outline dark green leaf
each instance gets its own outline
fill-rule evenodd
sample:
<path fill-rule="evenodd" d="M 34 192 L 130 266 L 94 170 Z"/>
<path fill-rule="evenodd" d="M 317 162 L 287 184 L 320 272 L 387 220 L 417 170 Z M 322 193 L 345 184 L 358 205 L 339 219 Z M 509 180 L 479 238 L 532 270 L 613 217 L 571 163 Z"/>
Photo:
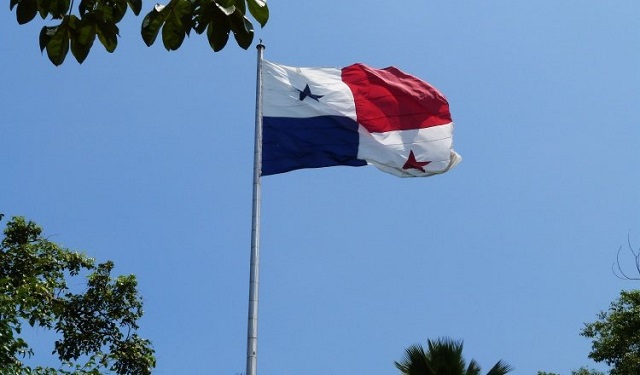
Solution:
<path fill-rule="evenodd" d="M 42 53 L 43 52 L 52 36 L 56 33 L 58 27 L 57 26 L 51 27 L 44 26 L 41 30 L 39 38 L 40 49 Z"/>
<path fill-rule="evenodd" d="M 207 37 L 210 45 L 213 50 L 217 52 L 223 49 L 228 41 L 230 31 L 230 27 L 228 18 L 222 13 L 217 10 L 211 14 L 212 20 L 208 25 L 207 32 Z"/>
<path fill-rule="evenodd" d="M 249 20 L 238 12 L 230 17 L 230 26 L 238 45 L 244 49 L 247 49 L 252 43 L 254 34 L 253 30 L 253 26 Z"/>
<path fill-rule="evenodd" d="M 10 10 L 14 10 L 13 9 L 15 6 L 16 5 L 21 1 L 19 0 L 10 0 Z"/>
<path fill-rule="evenodd" d="M 70 0 L 50 0 L 49 7 L 48 11 L 54 19 L 61 19 L 69 10 L 70 4 Z"/>
<path fill-rule="evenodd" d="M 97 1 L 96 11 L 97 15 L 99 15 L 101 19 L 107 22 L 115 23 L 118 22 L 117 17 L 122 13 L 116 7 L 114 2 L 102 0 Z"/>
<path fill-rule="evenodd" d="M 167 7 L 156 5 L 152 11 L 147 14 L 143 20 L 141 29 L 141 33 L 143 40 L 147 46 L 151 46 L 155 41 L 162 25 L 163 25 L 170 11 Z"/>
<path fill-rule="evenodd" d="M 30 21 L 36 16 L 38 8 L 37 0 L 20 0 L 17 5 L 16 14 L 17 22 L 22 25 Z"/>
<path fill-rule="evenodd" d="M 215 0 L 215 3 L 219 10 L 223 12 L 224 14 L 228 15 L 233 14 L 234 11 L 235 13 L 236 7 L 235 9 L 236 0 Z"/>
<path fill-rule="evenodd" d="M 186 35 L 189 35 L 191 30 L 193 26 L 193 8 L 191 0 L 180 0 L 174 10 L 174 11 L 179 18 L 183 28 Z"/>
<path fill-rule="evenodd" d="M 194 24 L 193 28 L 198 34 L 202 34 L 213 20 L 214 15 L 220 12 L 215 3 L 211 1 L 203 1 L 195 5 L 194 14 Z"/>
<path fill-rule="evenodd" d="M 143 19 L 141 34 L 147 46 L 151 46 L 155 42 L 161 26 L 162 28 L 162 37 L 164 46 L 168 50 L 175 50 L 180 47 L 185 37 L 190 31 L 192 27 L 192 10 L 193 12 L 192 2 L 188 0 L 172 0 L 166 7 L 158 5 Z"/>
<path fill-rule="evenodd" d="M 134 13 L 135 15 L 139 15 L 140 12 L 142 7 L 142 0 L 127 0 L 129 6 Z"/>
<path fill-rule="evenodd" d="M 49 12 L 51 5 L 51 0 L 39 0 L 39 3 L 38 10 L 42 19 L 45 19 L 49 13 Z"/>
<path fill-rule="evenodd" d="M 96 4 L 96 0 L 81 0 L 80 4 L 79 5 L 79 13 L 81 17 L 83 17 L 89 12 L 93 10 L 94 10 Z"/>
<path fill-rule="evenodd" d="M 51 37 L 46 45 L 47 54 L 50 60 L 54 65 L 58 66 L 62 64 L 68 52 L 69 48 L 69 32 L 67 23 L 69 18 L 65 17 L 62 22 L 57 28 L 54 33 Z"/>
<path fill-rule="evenodd" d="M 183 25 L 179 18 L 174 12 L 170 17 L 168 17 L 162 29 L 162 37 L 163 43 L 166 49 L 170 51 L 173 50 L 177 50 L 181 45 L 185 37 L 185 30 Z"/>
<path fill-rule="evenodd" d="M 111 13 L 112 17 L 111 20 L 113 23 L 117 23 L 121 21 L 125 14 L 127 9 L 127 0 L 109 0 L 108 5 L 111 9 Z"/>
<path fill-rule="evenodd" d="M 235 0 L 235 5 L 238 10 L 244 15 L 246 14 L 246 0 Z"/>
<path fill-rule="evenodd" d="M 96 22 L 96 32 L 100 41 L 108 52 L 112 52 L 116 49 L 117 45 L 117 36 L 119 31 L 117 26 L 113 23 L 107 22 Z"/>
<path fill-rule="evenodd" d="M 77 20 L 71 34 L 71 49 L 72 53 L 78 62 L 81 63 L 86 59 L 95 39 L 96 33 L 96 23 L 89 19 L 85 19 L 81 20 Z"/>
<path fill-rule="evenodd" d="M 250 13 L 259 23 L 263 27 L 265 26 L 269 18 L 269 10 L 266 1 L 262 0 L 247 0 Z"/>

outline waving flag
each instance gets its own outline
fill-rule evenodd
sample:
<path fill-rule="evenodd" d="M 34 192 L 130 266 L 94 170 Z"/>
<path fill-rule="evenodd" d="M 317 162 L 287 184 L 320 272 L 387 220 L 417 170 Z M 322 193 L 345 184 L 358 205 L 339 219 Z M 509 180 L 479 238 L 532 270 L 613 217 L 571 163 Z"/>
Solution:
<path fill-rule="evenodd" d="M 361 64 L 355 64 L 342 69 L 290 67 L 263 60 L 263 120 L 262 175 L 271 175 L 306 168 L 316 168 L 341 165 L 352 166 L 374 165 L 381 170 L 400 177 L 429 176 L 446 172 L 462 159 L 452 148 L 453 124 L 446 99 L 439 91 L 425 82 L 395 68 L 373 69 Z"/>

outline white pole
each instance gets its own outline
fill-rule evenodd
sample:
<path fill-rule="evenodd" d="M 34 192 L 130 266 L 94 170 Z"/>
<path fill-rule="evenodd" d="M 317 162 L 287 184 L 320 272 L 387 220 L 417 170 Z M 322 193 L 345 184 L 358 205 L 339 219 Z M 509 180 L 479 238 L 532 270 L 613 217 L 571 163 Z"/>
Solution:
<path fill-rule="evenodd" d="M 251 250 L 250 263 L 250 279 L 247 340 L 247 352 L 246 375 L 257 375 L 257 339 L 258 305 L 259 267 L 260 214 L 261 194 L 261 184 L 260 177 L 262 161 L 262 64 L 264 45 L 260 42 L 257 46 L 258 53 L 257 72 L 256 101 L 255 124 L 254 155 L 253 193 L 252 216 Z"/>

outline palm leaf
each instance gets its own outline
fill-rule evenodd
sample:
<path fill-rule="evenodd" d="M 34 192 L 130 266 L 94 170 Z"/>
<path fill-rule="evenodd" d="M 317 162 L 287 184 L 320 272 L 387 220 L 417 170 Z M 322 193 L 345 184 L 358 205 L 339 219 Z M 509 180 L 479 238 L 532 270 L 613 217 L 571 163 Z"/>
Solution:
<path fill-rule="evenodd" d="M 513 370 L 513 367 L 506 363 L 501 360 L 497 362 L 487 374 L 488 375 L 503 375 Z"/>
<path fill-rule="evenodd" d="M 463 374 L 468 375 L 480 375 L 481 369 L 477 362 L 476 361 L 472 359 L 469 364 L 465 373 Z"/>
<path fill-rule="evenodd" d="M 421 345 L 417 344 L 409 347 L 405 350 L 405 356 L 402 362 L 395 362 L 395 366 L 400 370 L 403 375 L 434 375 L 431 370 L 426 353 Z"/>
<path fill-rule="evenodd" d="M 466 364 L 462 355 L 463 347 L 462 341 L 457 341 L 450 338 L 440 338 L 434 342 L 435 341 L 428 340 L 428 351 L 427 356 L 435 375 L 464 375 Z"/>

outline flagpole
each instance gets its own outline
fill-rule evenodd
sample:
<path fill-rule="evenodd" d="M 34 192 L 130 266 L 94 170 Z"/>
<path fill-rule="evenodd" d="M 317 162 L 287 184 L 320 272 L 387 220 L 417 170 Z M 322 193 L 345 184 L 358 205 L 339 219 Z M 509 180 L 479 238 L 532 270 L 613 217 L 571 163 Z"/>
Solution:
<path fill-rule="evenodd" d="M 255 123 L 254 153 L 253 190 L 252 213 L 251 253 L 250 258 L 250 278 L 247 337 L 247 350 L 246 375 L 257 375 L 257 340 L 258 306 L 259 266 L 260 215 L 261 195 L 261 182 L 260 178 L 262 161 L 262 68 L 263 52 L 265 48 L 261 40 L 257 47 L 257 73 Z"/>

